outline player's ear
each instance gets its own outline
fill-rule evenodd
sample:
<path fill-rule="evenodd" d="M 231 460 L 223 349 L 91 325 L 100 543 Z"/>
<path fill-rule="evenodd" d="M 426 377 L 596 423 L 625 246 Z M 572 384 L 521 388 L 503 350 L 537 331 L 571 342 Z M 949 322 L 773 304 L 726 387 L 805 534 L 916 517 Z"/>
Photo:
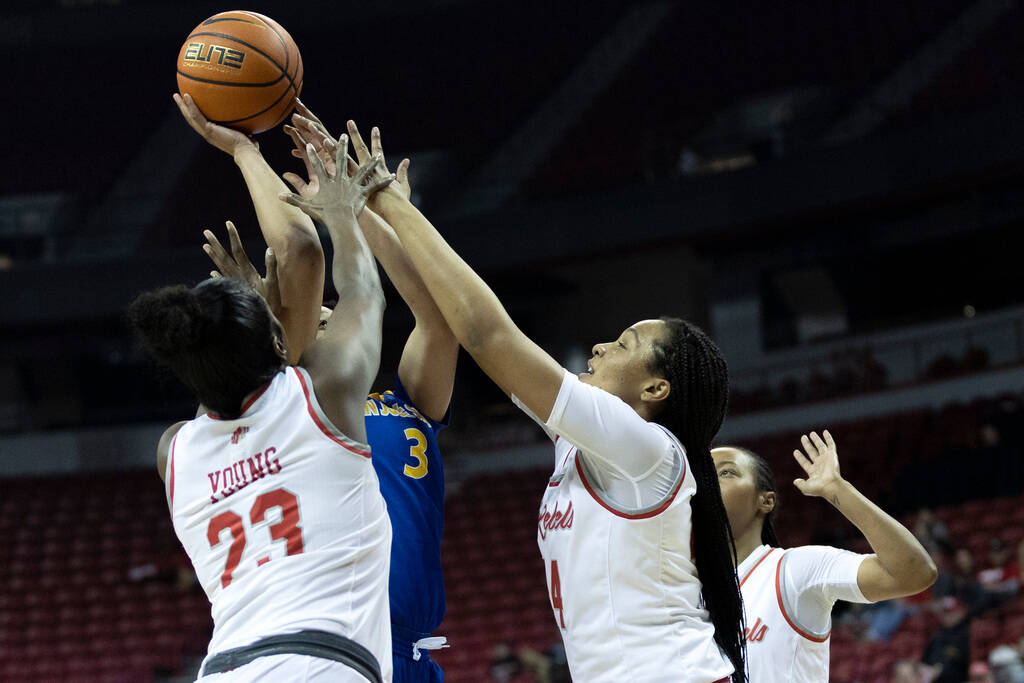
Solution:
<path fill-rule="evenodd" d="M 671 389 L 670 383 L 666 379 L 653 377 L 649 379 L 645 384 L 641 394 L 641 400 L 648 401 L 658 402 L 667 399 Z"/>
<path fill-rule="evenodd" d="M 758 493 L 758 509 L 766 515 L 775 509 L 776 501 L 776 493 L 772 491 L 767 492 Z"/>

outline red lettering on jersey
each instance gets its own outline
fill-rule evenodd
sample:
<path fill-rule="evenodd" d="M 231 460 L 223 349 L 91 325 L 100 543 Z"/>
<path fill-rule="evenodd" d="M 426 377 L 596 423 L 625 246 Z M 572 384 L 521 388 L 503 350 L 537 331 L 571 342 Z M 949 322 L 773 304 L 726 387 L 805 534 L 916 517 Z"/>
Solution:
<path fill-rule="evenodd" d="M 761 623 L 761 619 L 759 617 L 753 625 L 744 629 L 744 636 L 747 641 L 752 643 L 763 641 L 768 629 L 767 625 Z"/>
<path fill-rule="evenodd" d="M 212 490 L 212 494 L 216 494 L 218 490 L 218 485 L 220 477 L 220 471 L 215 471 L 217 472 L 207 473 L 210 480 Z"/>
<path fill-rule="evenodd" d="M 558 510 L 558 503 L 549 511 L 547 504 L 541 509 L 538 520 L 538 530 L 542 539 L 546 539 L 547 532 L 560 529 L 568 529 L 572 528 L 574 516 L 574 512 L 571 500 L 568 506 L 564 511 Z"/>
<path fill-rule="evenodd" d="M 257 453 L 247 460 L 249 466 L 250 474 L 253 480 L 260 479 L 267 475 L 265 473 L 262 461 L 262 453 Z"/>
<path fill-rule="evenodd" d="M 222 479 L 225 487 L 230 488 L 234 488 L 235 484 L 235 477 L 234 472 L 232 467 L 228 467 L 223 469 L 222 474 Z M 232 483 L 228 486 L 228 479 L 229 475 Z"/>
<path fill-rule="evenodd" d="M 279 459 L 275 458 L 272 464 L 269 457 L 276 452 L 276 447 L 271 447 L 265 450 L 264 456 L 267 464 L 268 474 L 275 474 L 280 472 L 282 468 Z M 272 466 L 277 466 L 275 471 Z"/>
<path fill-rule="evenodd" d="M 243 487 L 249 483 L 246 476 L 245 465 L 245 460 L 241 460 L 231 465 L 236 477 L 236 480 L 241 480 L 240 488 Z"/>
<path fill-rule="evenodd" d="M 279 473 L 283 468 L 278 458 L 271 460 L 270 456 L 278 451 L 275 447 L 269 447 L 263 452 L 259 452 L 248 458 L 239 460 L 233 463 L 228 467 L 207 474 L 212 490 L 211 503 L 216 503 L 238 492 L 254 482 L 267 476 Z M 247 465 L 249 474 L 246 473 Z"/>
<path fill-rule="evenodd" d="M 233 432 L 230 440 L 232 444 L 237 444 L 245 434 L 249 431 L 249 427 L 239 427 Z"/>

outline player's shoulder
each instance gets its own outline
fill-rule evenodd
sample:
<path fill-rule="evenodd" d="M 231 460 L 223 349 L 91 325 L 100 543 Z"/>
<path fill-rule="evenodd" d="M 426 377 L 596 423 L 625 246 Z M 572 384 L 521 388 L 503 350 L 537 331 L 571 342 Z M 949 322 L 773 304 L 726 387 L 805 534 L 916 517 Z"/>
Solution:
<path fill-rule="evenodd" d="M 787 564 L 801 563 L 818 563 L 827 562 L 835 558 L 851 554 L 851 551 L 825 545 L 804 545 L 790 548 L 784 550 L 785 560 Z"/>
<path fill-rule="evenodd" d="M 179 421 L 166 429 L 163 433 L 158 443 L 157 452 L 157 469 L 162 480 L 165 476 L 167 461 L 172 442 L 183 426 L 187 424 L 187 421 Z"/>

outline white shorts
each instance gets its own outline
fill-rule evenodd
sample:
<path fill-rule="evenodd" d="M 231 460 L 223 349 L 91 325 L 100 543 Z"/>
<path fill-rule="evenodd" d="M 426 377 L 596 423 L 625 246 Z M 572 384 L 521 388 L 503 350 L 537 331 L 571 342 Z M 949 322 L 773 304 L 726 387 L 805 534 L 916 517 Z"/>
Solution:
<path fill-rule="evenodd" d="M 347 665 L 340 662 L 313 656 L 293 654 L 283 654 L 260 657 L 241 667 L 227 672 L 208 675 L 197 679 L 197 683 L 247 683 L 257 681 L 271 683 L 367 683 L 368 679 Z"/>

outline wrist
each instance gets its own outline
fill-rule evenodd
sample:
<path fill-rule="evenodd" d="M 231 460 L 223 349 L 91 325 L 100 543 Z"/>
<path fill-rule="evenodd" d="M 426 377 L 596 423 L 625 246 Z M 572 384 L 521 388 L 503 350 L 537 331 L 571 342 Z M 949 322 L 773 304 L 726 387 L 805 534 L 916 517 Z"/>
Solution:
<path fill-rule="evenodd" d="M 854 491 L 854 487 L 846 480 L 839 476 L 831 483 L 825 486 L 822 490 L 822 496 L 835 506 L 839 508 L 839 501 L 843 495 Z"/>
<path fill-rule="evenodd" d="M 400 193 L 392 188 L 388 187 L 378 193 L 374 198 L 373 207 L 379 214 L 384 215 L 399 209 L 405 205 L 409 204 L 408 200 Z"/>
<path fill-rule="evenodd" d="M 261 159 L 262 157 L 258 147 L 254 142 L 239 143 L 234 149 L 232 156 L 236 164 L 241 166 L 250 161 Z"/>

